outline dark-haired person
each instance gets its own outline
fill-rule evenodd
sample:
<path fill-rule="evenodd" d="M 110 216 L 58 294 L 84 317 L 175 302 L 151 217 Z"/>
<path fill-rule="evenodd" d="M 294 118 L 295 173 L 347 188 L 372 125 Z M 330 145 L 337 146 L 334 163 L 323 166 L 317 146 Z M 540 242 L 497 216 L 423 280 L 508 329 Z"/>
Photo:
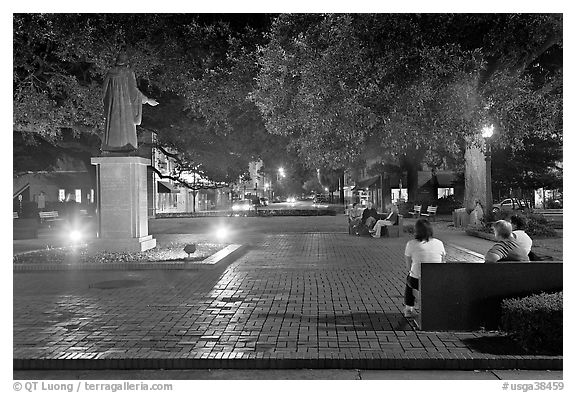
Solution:
<path fill-rule="evenodd" d="M 485 254 L 485 263 L 491 263 L 501 261 L 515 261 L 528 262 L 529 260 L 528 253 L 512 235 L 512 225 L 510 222 L 503 220 L 497 220 L 493 226 L 494 234 L 496 237 L 497 243 Z"/>
<path fill-rule="evenodd" d="M 409 271 L 406 282 L 405 291 L 405 303 L 404 314 L 407 318 L 413 316 L 415 298 L 413 290 L 419 290 L 419 283 L 422 263 L 444 263 L 446 254 L 443 242 L 433 237 L 433 230 L 430 222 L 426 219 L 417 219 L 414 229 L 415 238 L 407 242 L 405 249 L 405 258 L 406 266 Z"/>
<path fill-rule="evenodd" d="M 362 213 L 361 222 L 364 225 L 370 230 L 373 228 L 374 224 L 378 221 L 379 217 L 379 215 L 376 209 L 371 201 L 367 202 L 367 206 Z"/>
<path fill-rule="evenodd" d="M 348 214 L 349 233 L 353 233 L 356 234 L 357 232 L 357 227 L 358 225 L 361 221 L 363 209 L 359 208 L 358 203 L 354 202 L 351 209 L 349 209 Z"/>
<path fill-rule="evenodd" d="M 523 216 L 517 215 L 513 215 L 510 219 L 512 226 L 513 232 L 512 230 L 512 235 L 520 245 L 524 249 L 528 255 L 530 254 L 533 242 L 529 235 L 525 231 L 526 224 L 526 220 Z"/>

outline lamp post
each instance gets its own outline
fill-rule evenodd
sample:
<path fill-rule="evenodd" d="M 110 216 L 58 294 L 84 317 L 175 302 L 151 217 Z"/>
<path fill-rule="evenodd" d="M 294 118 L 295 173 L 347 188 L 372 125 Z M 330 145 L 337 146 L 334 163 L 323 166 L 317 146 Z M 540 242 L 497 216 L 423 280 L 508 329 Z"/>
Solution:
<path fill-rule="evenodd" d="M 494 130 L 494 125 L 486 125 L 482 130 L 482 135 L 485 140 L 485 150 L 486 172 L 486 208 L 485 215 L 492 213 L 492 196 L 491 173 L 491 151 L 490 138 L 492 137 Z"/>

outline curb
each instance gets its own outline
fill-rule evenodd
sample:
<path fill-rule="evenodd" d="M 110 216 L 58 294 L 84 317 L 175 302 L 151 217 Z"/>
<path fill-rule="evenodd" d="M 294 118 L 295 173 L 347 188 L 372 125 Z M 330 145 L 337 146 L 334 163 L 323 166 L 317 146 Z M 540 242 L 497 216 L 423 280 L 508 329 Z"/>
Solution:
<path fill-rule="evenodd" d="M 436 356 L 427 354 L 371 353 L 361 354 L 341 353 L 337 352 L 313 355 L 302 353 L 286 353 L 274 354 L 258 352 L 210 353 L 203 353 L 189 353 L 187 357 L 174 358 L 166 357 L 156 358 L 153 353 L 144 358 L 120 358 L 121 354 L 109 355 L 114 357 L 104 359 L 95 357 L 102 354 L 68 354 L 64 359 L 13 359 L 13 370 L 91 370 L 114 369 L 134 370 L 153 369 L 318 369 L 336 369 L 437 370 L 507 370 L 512 369 L 535 370 L 563 370 L 563 357 L 500 355 L 479 355 L 475 357 L 464 354 L 443 354 Z"/>
<path fill-rule="evenodd" d="M 13 265 L 13 272 L 61 271 L 80 270 L 182 270 L 186 270 L 209 269 L 214 268 L 219 264 L 230 262 L 241 256 L 247 247 L 239 244 L 230 244 L 221 250 L 201 261 L 191 262 L 181 261 L 183 262 L 157 262 L 135 263 L 86 264 L 21 264 Z"/>
<path fill-rule="evenodd" d="M 471 250 L 464 247 L 459 246 L 453 243 L 446 243 L 447 245 L 461 251 L 469 254 L 475 257 L 482 259 L 482 262 L 484 259 L 484 255 Z"/>

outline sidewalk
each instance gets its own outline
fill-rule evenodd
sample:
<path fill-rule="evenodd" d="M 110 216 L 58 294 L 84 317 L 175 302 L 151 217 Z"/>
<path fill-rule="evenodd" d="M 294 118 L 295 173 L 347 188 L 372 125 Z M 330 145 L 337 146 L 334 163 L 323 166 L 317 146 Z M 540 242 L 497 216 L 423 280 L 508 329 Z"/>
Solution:
<path fill-rule="evenodd" d="M 404 279 L 403 252 L 407 236 L 397 239 L 378 239 L 354 237 L 343 233 L 249 233 L 249 250 L 237 260 L 210 270 L 186 271 L 72 271 L 14 273 L 14 369 L 211 369 L 220 368 L 255 369 L 286 368 L 466 370 L 489 369 L 562 370 L 562 357 L 521 355 L 517 352 L 505 353 L 496 345 L 483 343 L 502 340 L 496 332 L 422 332 L 402 314 Z M 483 249 L 491 243 L 482 239 L 465 242 L 466 238 L 438 231 L 437 237 L 445 239 L 449 260 L 478 262 Z"/>

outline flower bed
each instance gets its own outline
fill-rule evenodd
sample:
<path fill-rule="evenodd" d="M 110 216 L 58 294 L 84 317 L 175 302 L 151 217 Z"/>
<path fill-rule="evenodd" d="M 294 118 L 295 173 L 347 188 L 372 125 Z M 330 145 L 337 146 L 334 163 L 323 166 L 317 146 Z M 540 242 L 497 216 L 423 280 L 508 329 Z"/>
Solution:
<path fill-rule="evenodd" d="M 87 246 L 79 247 L 52 249 L 30 252 L 13 256 L 13 264 L 98 264 L 123 263 L 167 262 L 184 260 L 189 261 L 198 261 L 203 260 L 217 252 L 226 246 L 220 243 L 198 243 L 196 252 L 192 254 L 189 259 L 187 253 L 183 251 L 186 244 L 182 243 L 171 243 L 166 245 L 157 247 L 153 249 L 141 252 L 124 252 L 90 251 Z"/>

